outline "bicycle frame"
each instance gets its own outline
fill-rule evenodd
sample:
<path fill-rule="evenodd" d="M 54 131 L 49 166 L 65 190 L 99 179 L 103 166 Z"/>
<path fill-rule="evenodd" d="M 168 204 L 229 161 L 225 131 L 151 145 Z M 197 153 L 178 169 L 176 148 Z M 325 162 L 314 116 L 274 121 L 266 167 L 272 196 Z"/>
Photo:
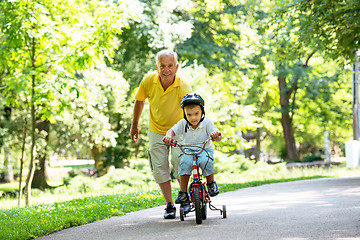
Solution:
<path fill-rule="evenodd" d="M 197 155 L 204 151 L 206 143 L 213 139 L 209 138 L 204 142 L 200 143 L 184 144 L 180 144 L 174 141 L 170 144 L 175 147 L 179 147 L 182 152 L 187 155 L 192 155 L 193 159 L 192 174 L 193 180 L 189 186 L 189 190 L 191 201 L 194 204 L 190 211 L 196 211 L 196 221 L 198 224 L 202 223 L 202 219 L 206 219 L 206 204 L 209 203 L 210 209 L 214 210 L 214 208 L 210 203 L 210 196 L 205 185 L 205 182 L 201 182 L 201 176 L 197 162 Z M 186 146 L 190 146 L 194 147 L 194 145 L 199 145 L 202 144 L 199 151 L 192 151 L 190 152 L 186 150 Z M 183 217 L 181 214 L 181 218 L 183 221 Z M 218 209 L 215 208 L 216 210 L 220 210 Z"/>
<path fill-rule="evenodd" d="M 206 150 L 205 146 L 208 141 L 212 140 L 211 137 L 204 141 L 205 142 L 197 143 L 185 144 L 181 144 L 176 141 L 172 140 L 170 145 L 175 147 L 179 147 L 181 151 L 184 154 L 193 156 L 193 161 L 192 172 L 193 180 L 189 186 L 189 191 L 192 205 L 189 211 L 185 212 L 184 208 L 180 207 L 180 217 L 181 221 L 184 221 L 184 218 L 188 212 L 195 211 L 196 215 L 196 223 L 201 224 L 203 219 L 204 221 L 207 217 L 207 209 L 206 204 L 209 203 L 209 209 L 215 211 L 219 211 L 223 218 L 226 218 L 226 205 L 222 205 L 222 209 L 217 208 L 211 204 L 210 195 L 208 192 L 204 182 L 201 181 L 201 175 L 199 171 L 199 167 L 197 163 L 197 155 Z M 192 147 L 198 147 L 200 151 L 193 151 L 189 152 L 185 150 L 187 146 Z M 200 148 L 199 145 L 203 145 Z M 219 132 L 219 137 L 221 134 Z"/>

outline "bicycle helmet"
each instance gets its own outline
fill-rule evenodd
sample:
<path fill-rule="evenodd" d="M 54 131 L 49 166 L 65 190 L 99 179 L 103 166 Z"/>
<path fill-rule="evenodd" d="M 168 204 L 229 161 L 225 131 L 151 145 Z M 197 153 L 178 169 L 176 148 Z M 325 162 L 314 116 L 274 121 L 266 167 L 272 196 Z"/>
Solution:
<path fill-rule="evenodd" d="M 188 122 L 186 123 L 190 124 L 186 116 L 184 109 L 184 107 L 191 104 L 195 104 L 200 106 L 202 111 L 202 114 L 200 122 L 201 122 L 204 120 L 205 116 L 205 112 L 204 105 L 205 107 L 205 102 L 202 97 L 198 94 L 194 93 L 190 93 L 186 95 L 185 95 L 182 99 L 180 103 L 182 110 L 183 108 L 184 115 L 184 119 Z"/>

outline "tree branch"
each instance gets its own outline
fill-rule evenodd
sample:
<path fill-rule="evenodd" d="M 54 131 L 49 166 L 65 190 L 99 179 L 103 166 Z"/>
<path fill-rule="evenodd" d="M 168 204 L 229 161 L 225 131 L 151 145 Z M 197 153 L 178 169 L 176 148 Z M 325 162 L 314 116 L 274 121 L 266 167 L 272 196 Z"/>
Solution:
<path fill-rule="evenodd" d="M 317 50 L 314 50 L 308 57 L 306 60 L 306 61 L 303 67 L 306 68 L 308 65 L 308 63 L 310 59 L 315 53 Z"/>

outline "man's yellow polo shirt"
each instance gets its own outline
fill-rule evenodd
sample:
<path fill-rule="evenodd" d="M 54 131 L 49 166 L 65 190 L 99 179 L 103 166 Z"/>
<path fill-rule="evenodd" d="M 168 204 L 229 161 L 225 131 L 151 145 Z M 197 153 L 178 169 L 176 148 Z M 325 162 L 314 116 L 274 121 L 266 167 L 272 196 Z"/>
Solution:
<path fill-rule="evenodd" d="M 170 86 L 164 91 L 163 87 L 162 87 L 158 73 L 154 72 L 149 74 L 143 79 L 135 96 L 135 99 L 139 101 L 143 101 L 148 98 L 150 105 L 150 115 L 149 130 L 160 134 L 164 134 L 175 124 L 181 119 L 183 118 L 183 112 L 180 105 L 181 99 L 187 94 L 191 92 L 191 87 L 189 83 L 176 74 L 174 83 Z"/>

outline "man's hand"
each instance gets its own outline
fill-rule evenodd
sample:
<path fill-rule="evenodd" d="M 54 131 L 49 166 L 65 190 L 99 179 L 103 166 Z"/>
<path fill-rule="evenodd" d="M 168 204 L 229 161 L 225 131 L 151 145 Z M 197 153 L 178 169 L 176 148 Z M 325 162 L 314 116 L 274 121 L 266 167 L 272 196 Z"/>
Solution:
<path fill-rule="evenodd" d="M 131 139 L 136 143 L 138 141 L 139 135 L 139 130 L 137 126 L 135 127 L 136 126 L 131 126 L 131 130 L 130 135 L 131 133 Z"/>
<path fill-rule="evenodd" d="M 222 138 L 222 136 L 220 132 L 214 132 L 212 133 L 211 133 L 210 137 L 212 138 L 212 142 L 213 141 L 219 142 Z"/>
<path fill-rule="evenodd" d="M 145 101 L 140 101 L 136 100 L 135 103 L 134 107 L 133 118 L 130 132 L 131 138 L 135 143 L 138 141 L 139 137 L 139 130 L 138 126 L 140 117 L 145 104 Z"/>

